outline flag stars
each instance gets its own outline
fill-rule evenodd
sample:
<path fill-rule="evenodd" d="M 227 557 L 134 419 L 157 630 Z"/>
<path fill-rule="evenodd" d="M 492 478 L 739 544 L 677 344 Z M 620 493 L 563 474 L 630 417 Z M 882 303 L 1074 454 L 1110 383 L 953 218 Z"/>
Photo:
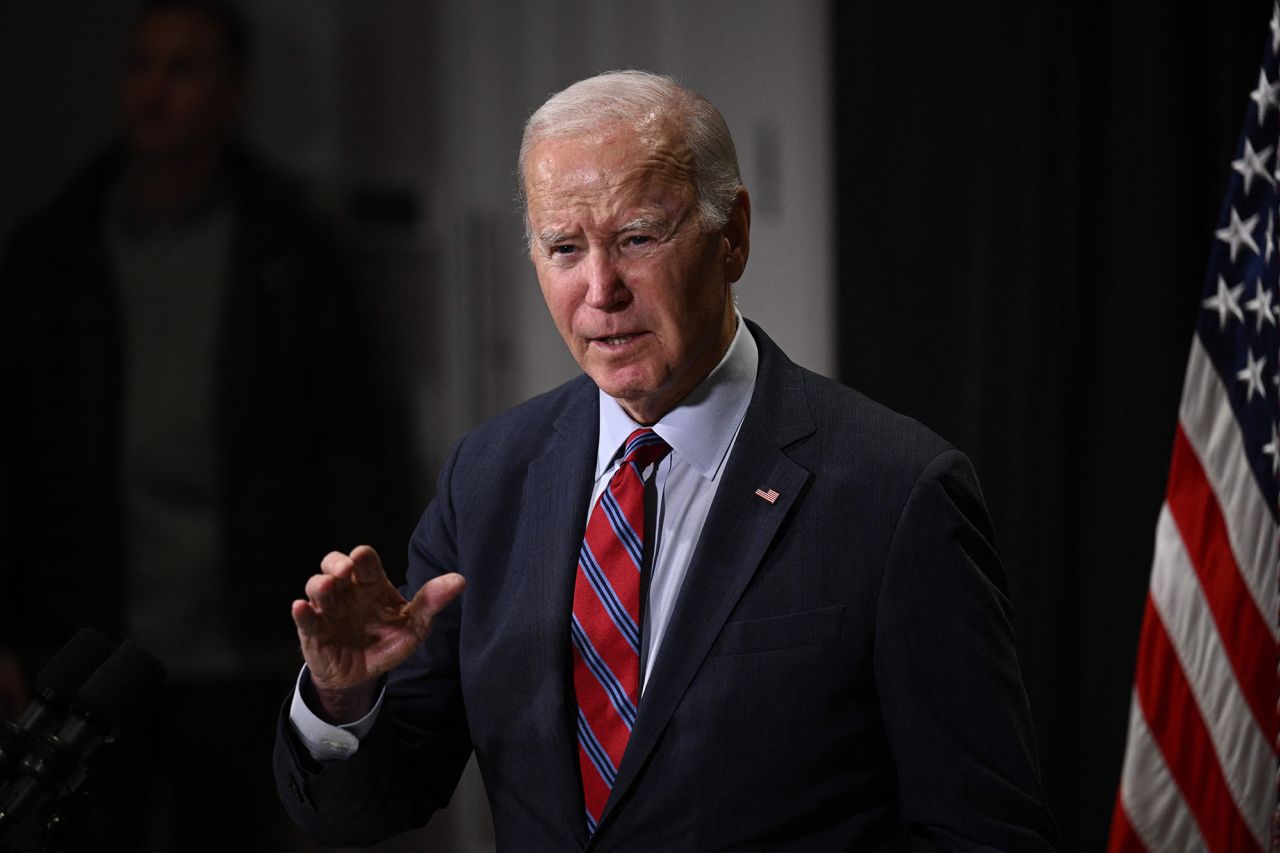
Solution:
<path fill-rule="evenodd" d="M 1268 213 L 1266 234 L 1265 241 L 1265 262 L 1269 264 L 1274 250 L 1274 214 L 1269 210 Z"/>
<path fill-rule="evenodd" d="M 1225 329 L 1227 317 L 1230 314 L 1243 323 L 1244 319 L 1239 303 L 1239 298 L 1245 287 L 1242 283 L 1229 288 L 1223 278 L 1219 275 L 1217 295 L 1203 299 L 1202 305 L 1206 309 L 1216 310 L 1219 316 L 1220 330 Z"/>
<path fill-rule="evenodd" d="M 1255 334 L 1260 333 L 1264 322 L 1274 324 L 1275 320 L 1272 303 L 1272 292 L 1264 287 L 1260 279 L 1257 285 L 1257 292 L 1254 298 L 1245 303 L 1244 308 L 1255 314 Z"/>
<path fill-rule="evenodd" d="M 1279 433 L 1276 426 L 1273 422 L 1271 428 L 1271 438 L 1270 442 L 1264 445 L 1262 449 L 1263 453 L 1270 457 L 1273 477 L 1280 473 L 1280 431 Z"/>
<path fill-rule="evenodd" d="M 1273 84 L 1267 79 L 1265 70 L 1260 70 L 1258 87 L 1251 93 L 1250 97 L 1258 107 L 1258 125 L 1261 126 L 1265 121 L 1268 110 L 1280 108 L 1280 85 Z"/>
<path fill-rule="evenodd" d="M 1268 146 L 1259 152 L 1255 152 L 1250 141 L 1247 137 L 1244 141 L 1244 151 L 1239 159 L 1233 161 L 1231 165 L 1233 170 L 1242 176 L 1246 195 L 1251 192 L 1252 181 L 1256 178 L 1262 179 L 1270 185 L 1274 186 L 1274 180 L 1269 171 L 1267 163 L 1273 152 L 1273 146 Z"/>
<path fill-rule="evenodd" d="M 1272 36 L 1272 53 L 1280 52 L 1280 6 L 1273 6 L 1273 14 L 1269 24 Z"/>
<path fill-rule="evenodd" d="M 1261 254 L 1252 233 L 1260 218 L 1255 213 L 1242 221 L 1237 211 L 1233 206 L 1230 212 L 1230 222 L 1226 227 L 1218 229 L 1215 233 L 1216 238 L 1228 244 L 1230 251 L 1230 259 L 1234 263 L 1241 245 L 1247 245 L 1255 255 Z"/>
<path fill-rule="evenodd" d="M 1266 355 L 1257 360 L 1253 359 L 1252 350 L 1246 350 L 1246 356 L 1247 362 L 1245 367 L 1238 371 L 1236 375 L 1237 379 L 1247 383 L 1247 391 L 1246 402 L 1251 402 L 1255 392 L 1260 396 L 1265 397 L 1265 390 L 1263 384 L 1262 373 L 1266 363 Z"/>

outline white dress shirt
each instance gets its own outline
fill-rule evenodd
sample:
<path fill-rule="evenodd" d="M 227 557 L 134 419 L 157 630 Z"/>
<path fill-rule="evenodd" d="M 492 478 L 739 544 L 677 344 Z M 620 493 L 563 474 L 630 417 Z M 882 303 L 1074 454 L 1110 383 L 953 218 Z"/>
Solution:
<path fill-rule="evenodd" d="M 662 641 L 727 460 L 752 395 L 758 366 L 758 348 L 738 315 L 735 335 L 724 357 L 713 371 L 652 428 L 673 450 L 658 464 L 643 472 L 647 482 L 652 476 L 656 497 L 656 515 L 647 603 L 642 622 L 642 692 L 660 655 Z M 290 719 L 304 745 L 318 761 L 346 758 L 356 751 L 360 739 L 370 730 L 383 702 L 381 694 L 369 714 L 353 723 L 335 727 L 319 719 L 302 699 L 302 686 L 307 675 L 304 666 L 291 704 Z M 639 427 L 613 398 L 600 391 L 597 461 L 590 509 L 621 462 L 620 450 L 629 434 Z"/>

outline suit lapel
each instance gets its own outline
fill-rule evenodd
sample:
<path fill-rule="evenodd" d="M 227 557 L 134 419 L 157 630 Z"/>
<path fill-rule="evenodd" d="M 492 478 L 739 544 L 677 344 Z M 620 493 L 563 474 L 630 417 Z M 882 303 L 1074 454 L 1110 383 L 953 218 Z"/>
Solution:
<path fill-rule="evenodd" d="M 812 474 L 789 458 L 781 449 L 814 431 L 800 371 L 754 324 L 748 324 L 761 350 L 755 390 L 706 521 L 638 711 L 637 719 L 601 822 L 602 826 L 637 776 L 773 540 L 783 528 L 791 508 Z M 757 495 L 756 490 L 778 492 L 774 503 Z"/>
<path fill-rule="evenodd" d="M 583 845 L 587 840 L 577 759 L 576 706 L 572 691 L 569 621 L 576 569 L 594 473 L 598 427 L 597 387 L 586 380 L 579 395 L 557 420 L 554 435 L 545 453 L 530 462 L 519 511 L 527 514 L 520 539 L 514 543 L 514 553 L 529 555 L 531 566 L 528 597 L 518 605 L 527 608 L 538 646 L 536 657 L 550 662 L 546 682 L 555 694 L 550 708 L 539 712 L 548 746 L 549 762 L 533 770 L 553 791 L 560 824 L 571 826 Z"/>

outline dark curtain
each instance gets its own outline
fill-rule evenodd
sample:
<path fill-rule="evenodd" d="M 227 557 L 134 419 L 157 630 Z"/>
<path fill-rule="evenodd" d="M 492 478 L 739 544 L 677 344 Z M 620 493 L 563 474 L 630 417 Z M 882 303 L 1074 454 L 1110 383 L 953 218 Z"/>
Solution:
<path fill-rule="evenodd" d="M 1043 778 L 1061 829 L 1062 850 L 1100 850 L 1105 843 L 1122 760 L 1136 644 L 1183 375 L 1214 228 L 1269 27 L 1270 2 L 1101 4 L 837 2 L 833 4 L 838 180 L 836 221 L 841 379 L 935 429 L 974 458 L 997 529 L 1010 580 L 1021 659 L 1035 717 Z"/>

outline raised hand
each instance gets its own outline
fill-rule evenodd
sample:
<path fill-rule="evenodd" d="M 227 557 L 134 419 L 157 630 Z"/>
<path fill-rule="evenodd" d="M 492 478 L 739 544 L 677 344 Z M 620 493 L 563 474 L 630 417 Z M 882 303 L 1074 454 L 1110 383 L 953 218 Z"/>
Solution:
<path fill-rule="evenodd" d="M 349 722 L 360 717 L 371 707 L 378 678 L 408 658 L 415 648 L 429 635 L 434 616 L 461 593 L 466 581 L 457 573 L 443 574 L 424 585 L 409 602 L 404 599 L 388 579 L 375 549 L 360 545 L 348 555 L 333 551 L 321 561 L 321 573 L 311 577 L 306 585 L 307 599 L 293 602 L 292 614 L 316 696 L 323 711 L 333 722 Z"/>

